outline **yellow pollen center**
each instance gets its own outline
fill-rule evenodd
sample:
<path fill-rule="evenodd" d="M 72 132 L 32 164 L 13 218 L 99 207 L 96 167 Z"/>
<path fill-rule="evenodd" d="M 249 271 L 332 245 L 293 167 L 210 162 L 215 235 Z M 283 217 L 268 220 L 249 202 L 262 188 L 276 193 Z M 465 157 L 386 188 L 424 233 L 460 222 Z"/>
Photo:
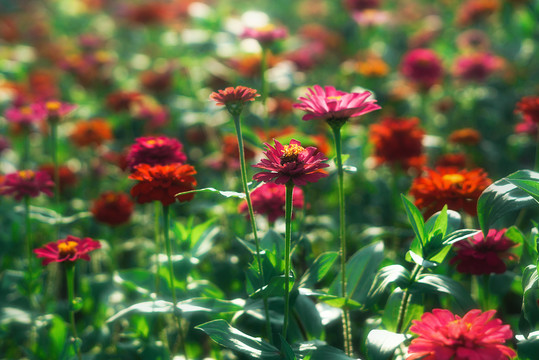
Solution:
<path fill-rule="evenodd" d="M 147 143 L 149 145 L 160 145 L 160 146 L 164 144 L 164 140 L 160 139 L 150 139 L 152 140 L 147 140 L 146 144 Z"/>
<path fill-rule="evenodd" d="M 326 98 L 329 100 L 341 100 L 342 96 L 330 96 Z"/>
<path fill-rule="evenodd" d="M 57 111 L 60 109 L 61 105 L 61 103 L 57 101 L 50 101 L 46 103 L 46 107 L 48 111 Z"/>
<path fill-rule="evenodd" d="M 33 178 L 35 174 L 34 171 L 30 170 L 22 170 L 18 172 L 19 177 L 24 180 L 29 180 Z"/>
<path fill-rule="evenodd" d="M 59 254 L 63 257 L 75 253 L 76 248 L 78 244 L 77 242 L 73 241 L 67 241 L 59 244 L 58 245 Z"/>
<path fill-rule="evenodd" d="M 442 178 L 443 180 L 451 182 L 453 184 L 457 184 L 462 182 L 466 179 L 465 178 L 463 175 L 459 174 L 445 174 L 447 175 L 443 175 Z"/>
<path fill-rule="evenodd" d="M 256 28 L 257 31 L 264 32 L 270 32 L 274 30 L 275 28 L 276 27 L 272 24 L 268 24 L 261 27 Z"/>
<path fill-rule="evenodd" d="M 286 145 L 285 144 L 283 153 L 281 157 L 281 164 L 285 163 L 290 162 L 296 161 L 300 153 L 305 150 L 304 148 L 297 144 L 289 144 L 291 145 Z"/>

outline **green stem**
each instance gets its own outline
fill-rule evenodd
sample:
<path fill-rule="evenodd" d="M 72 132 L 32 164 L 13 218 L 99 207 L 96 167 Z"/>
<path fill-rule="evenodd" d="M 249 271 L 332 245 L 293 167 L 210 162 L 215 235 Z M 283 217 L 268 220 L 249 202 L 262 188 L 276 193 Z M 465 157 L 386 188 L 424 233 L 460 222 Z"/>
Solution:
<path fill-rule="evenodd" d="M 82 357 L 80 348 L 79 339 L 77 333 L 75 320 L 74 301 L 74 263 L 70 262 L 66 267 L 66 274 L 68 297 L 68 302 L 70 317 L 70 321 L 72 330 L 73 338 L 74 336 L 73 343 L 74 349 L 77 354 L 79 360 L 82 360 Z"/>
<path fill-rule="evenodd" d="M 58 126 L 56 122 L 52 122 L 50 125 L 51 129 L 51 152 L 54 168 L 54 177 L 55 189 L 54 187 L 55 193 L 55 198 L 56 204 L 58 207 L 60 194 L 59 179 L 60 179 L 59 172 L 59 168 L 57 148 L 57 128 Z"/>
<path fill-rule="evenodd" d="M 155 293 L 158 297 L 159 294 L 160 282 L 160 262 L 159 257 L 161 249 L 161 245 L 160 242 L 161 238 L 160 233 L 159 219 L 160 211 L 160 204 L 158 201 L 154 201 L 154 226 L 155 246 L 156 250 L 155 254 L 156 258 L 156 263 L 155 286 Z"/>
<path fill-rule="evenodd" d="M 28 165 L 30 153 L 30 132 L 31 134 L 30 128 L 28 128 L 24 130 L 23 137 L 23 152 L 20 167 L 22 169 L 26 169 Z"/>
<path fill-rule="evenodd" d="M 291 182 L 286 183 L 285 211 L 285 220 L 286 224 L 285 237 L 285 291 L 284 300 L 285 304 L 284 313 L 284 322 L 283 327 L 282 336 L 286 341 L 287 332 L 289 321 L 289 300 L 290 287 L 289 281 L 291 266 L 290 256 L 291 248 L 291 225 L 293 197 L 294 184 Z"/>
<path fill-rule="evenodd" d="M 539 171 L 539 125 L 537 131 L 536 147 L 536 151 L 534 169 L 535 171 Z"/>
<path fill-rule="evenodd" d="M 28 264 L 28 268 L 29 282 L 31 283 L 33 280 L 33 265 L 32 267 L 33 259 L 33 252 L 32 254 L 33 247 L 32 234 L 31 230 L 30 209 L 30 198 L 27 194 L 24 198 L 25 228 L 26 245 Z"/>
<path fill-rule="evenodd" d="M 401 304 L 399 310 L 397 322 L 396 333 L 401 333 L 407 308 L 410 297 L 410 293 L 409 290 L 410 286 L 414 283 L 417 277 L 420 273 L 422 269 L 422 266 L 416 264 L 412 272 L 410 280 L 409 285 L 404 292 Z"/>
<path fill-rule="evenodd" d="M 251 225 L 255 242 L 256 252 L 256 259 L 262 284 L 259 285 L 265 285 L 265 280 L 260 253 L 260 244 L 257 232 L 256 221 L 248 187 L 247 173 L 241 127 L 240 116 L 239 114 L 232 114 L 233 118 L 238 142 L 241 178 L 248 208 Z M 267 298 L 264 298 L 263 302 L 264 304 L 264 309 L 266 320 L 266 331 L 268 340 L 272 341 L 272 336 L 270 319 L 269 314 L 269 308 Z"/>
<path fill-rule="evenodd" d="M 341 130 L 342 124 L 332 126 L 334 136 L 336 152 L 336 161 L 338 176 L 339 208 L 339 216 L 340 224 L 339 228 L 341 268 L 341 296 L 346 299 L 348 295 L 347 294 L 346 261 L 347 257 L 346 246 L 346 230 L 345 207 L 344 182 L 344 173 L 342 161 L 342 145 Z M 349 309 L 345 306 L 343 309 L 343 332 L 345 353 L 349 356 L 353 355 L 352 337 L 350 323 L 350 316 Z"/>
<path fill-rule="evenodd" d="M 175 278 L 172 259 L 172 250 L 171 243 L 169 235 L 169 205 L 162 205 L 163 213 L 163 230 L 166 250 L 168 261 L 169 275 L 169 279 L 173 302 L 173 314 L 177 317 L 178 323 L 178 334 L 179 340 L 181 344 L 185 359 L 188 359 L 186 350 L 181 318 L 179 313 L 177 310 L 177 299 L 175 285 Z"/>

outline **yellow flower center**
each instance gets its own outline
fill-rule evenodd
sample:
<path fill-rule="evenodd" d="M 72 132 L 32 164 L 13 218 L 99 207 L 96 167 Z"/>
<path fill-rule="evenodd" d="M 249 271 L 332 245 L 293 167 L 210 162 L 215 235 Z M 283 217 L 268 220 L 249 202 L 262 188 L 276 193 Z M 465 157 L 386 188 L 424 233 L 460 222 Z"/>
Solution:
<path fill-rule="evenodd" d="M 256 30 L 262 32 L 270 32 L 274 30 L 275 30 L 275 25 L 271 24 L 269 24 L 259 27 L 257 27 Z"/>
<path fill-rule="evenodd" d="M 147 140 L 146 143 L 148 145 L 158 145 L 160 146 L 164 144 L 164 140 L 162 139 L 149 139 L 151 140 Z"/>
<path fill-rule="evenodd" d="M 285 144 L 283 153 L 281 157 L 281 164 L 296 161 L 300 153 L 305 150 L 304 148 L 297 144 L 289 144 L 291 145 L 286 145 Z"/>
<path fill-rule="evenodd" d="M 58 247 L 59 253 L 61 257 L 65 257 L 74 254 L 76 250 L 78 243 L 74 241 L 68 241 L 60 243 L 59 242 Z"/>
<path fill-rule="evenodd" d="M 30 170 L 22 170 L 18 172 L 19 177 L 24 180 L 29 180 L 33 179 L 35 175 L 34 171 Z"/>
<path fill-rule="evenodd" d="M 31 115 L 32 113 L 32 109 L 30 107 L 26 106 L 20 108 L 20 113 L 22 113 L 24 115 Z"/>
<path fill-rule="evenodd" d="M 444 181 L 448 181 L 452 183 L 453 184 L 457 184 L 462 182 L 466 179 L 465 178 L 463 175 L 459 174 L 445 174 L 447 175 L 443 175 L 442 178 Z"/>
<path fill-rule="evenodd" d="M 57 101 L 49 101 L 46 103 L 46 107 L 48 111 L 57 111 L 60 109 L 61 105 L 61 103 Z"/>
<path fill-rule="evenodd" d="M 342 96 L 330 96 L 326 98 L 329 100 L 337 100 L 337 101 L 341 100 Z"/>

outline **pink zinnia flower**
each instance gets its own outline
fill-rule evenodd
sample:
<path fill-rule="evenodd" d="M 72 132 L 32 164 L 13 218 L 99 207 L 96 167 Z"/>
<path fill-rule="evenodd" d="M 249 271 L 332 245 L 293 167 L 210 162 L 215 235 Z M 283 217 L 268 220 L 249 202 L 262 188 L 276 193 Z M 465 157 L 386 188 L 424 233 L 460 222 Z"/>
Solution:
<path fill-rule="evenodd" d="M 250 101 L 254 101 L 256 97 L 260 96 L 255 89 L 250 88 L 242 86 L 235 87 L 237 88 L 229 87 L 223 90 L 218 90 L 218 92 L 214 92 L 210 95 L 210 99 L 216 102 L 218 106 L 226 106 L 227 110 L 233 115 L 239 115 L 243 109 L 244 104 Z"/>
<path fill-rule="evenodd" d="M 82 259 L 87 261 L 91 260 L 88 254 L 91 251 L 101 248 L 100 242 L 87 237 L 82 239 L 73 236 L 69 235 L 66 238 L 53 242 L 47 244 L 40 248 L 32 250 L 39 258 L 44 258 L 41 265 L 45 266 L 52 262 L 73 262 L 78 259 Z"/>
<path fill-rule="evenodd" d="M 60 101 L 50 100 L 51 101 L 40 102 L 32 104 L 32 109 L 35 113 L 42 114 L 43 118 L 49 121 L 58 121 L 65 116 L 77 108 L 77 105 L 65 103 Z"/>
<path fill-rule="evenodd" d="M 179 163 L 183 164 L 187 161 L 187 157 L 182 150 L 183 146 L 181 142 L 173 138 L 169 138 L 164 136 L 152 136 L 150 137 L 141 137 L 136 139 L 134 145 L 132 145 L 127 156 L 128 163 L 132 171 L 133 171 L 138 164 L 148 164 L 152 166 L 157 165 L 166 165 L 174 163 Z"/>
<path fill-rule="evenodd" d="M 43 193 L 49 196 L 53 196 L 52 190 L 54 186 L 54 183 L 49 175 L 45 171 L 22 170 L 17 172 L 8 174 L 5 176 L 3 181 L 0 185 L 0 195 L 13 195 L 16 201 L 20 201 L 24 196 L 36 197 Z"/>
<path fill-rule="evenodd" d="M 360 93 L 348 93 L 337 90 L 331 86 L 327 86 L 324 88 L 316 84 L 312 89 L 310 87 L 306 96 L 297 98 L 301 103 L 292 105 L 296 108 L 307 112 L 302 119 L 306 121 L 316 119 L 322 119 L 330 122 L 335 121 L 343 123 L 347 120 L 370 112 L 381 108 L 374 99 L 369 99 L 372 94 L 368 91 Z"/>
<path fill-rule="evenodd" d="M 277 184 L 270 182 L 271 183 L 266 183 L 257 188 L 250 194 L 252 202 L 254 213 L 266 215 L 270 223 L 276 222 L 277 218 L 285 216 L 285 206 L 286 186 Z M 302 208 L 304 205 L 304 197 L 302 189 L 298 187 L 294 187 L 293 194 L 293 208 Z M 242 202 L 239 207 L 239 212 L 249 216 L 248 211 L 247 202 Z"/>
<path fill-rule="evenodd" d="M 24 106 L 20 107 L 13 107 L 9 108 L 5 111 L 4 115 L 7 121 L 12 123 L 17 124 L 28 127 L 34 124 L 44 120 L 46 117 L 46 113 L 30 106 Z"/>
<path fill-rule="evenodd" d="M 485 81 L 491 74 L 501 67 L 501 60 L 500 58 L 487 53 L 474 53 L 476 54 L 463 55 L 456 59 L 454 73 L 455 76 L 466 81 L 481 82 Z"/>
<path fill-rule="evenodd" d="M 246 28 L 241 35 L 242 38 L 252 38 L 257 40 L 263 45 L 267 45 L 275 41 L 285 38 L 288 34 L 287 29 L 281 26 L 277 28 L 274 24 L 269 24 L 264 26 L 256 28 Z"/>
<path fill-rule="evenodd" d="M 502 259 L 515 260 L 515 255 L 508 252 L 509 249 L 518 245 L 505 236 L 506 229 L 500 230 L 490 229 L 485 239 L 481 232 L 472 237 L 454 244 L 453 247 L 457 255 L 450 260 L 450 264 L 457 264 L 457 271 L 461 273 L 477 275 L 495 273 L 500 274 L 506 272 L 506 265 Z"/>
<path fill-rule="evenodd" d="M 418 338 L 413 339 L 409 347 L 407 360 L 414 360 L 418 359 L 425 360 L 477 360 L 481 359 L 498 360 L 505 360 L 516 357 L 516 351 L 504 345 L 507 339 L 511 339 L 513 335 L 509 325 L 503 325 L 501 320 L 494 318 L 496 311 L 492 310 L 483 313 L 477 309 L 471 310 L 462 317 L 452 314 L 449 310 L 435 309 L 430 313 L 424 313 L 420 320 L 414 320 L 409 331 L 419 334 Z"/>
<path fill-rule="evenodd" d="M 518 102 L 516 106 L 515 113 L 520 113 L 525 121 L 534 123 L 539 124 L 539 96 L 525 96 Z"/>
<path fill-rule="evenodd" d="M 279 184 L 286 184 L 291 181 L 296 185 L 300 186 L 312 182 L 318 181 L 321 178 L 329 175 L 322 169 L 330 165 L 322 163 L 328 159 L 314 147 L 303 148 L 299 141 L 292 139 L 289 145 L 284 146 L 275 139 L 275 148 L 266 143 L 267 151 L 263 153 L 266 155 L 267 159 L 262 159 L 261 162 L 252 166 L 271 171 L 269 172 L 261 172 L 254 175 L 253 179 L 257 181 L 272 182 Z"/>
<path fill-rule="evenodd" d="M 424 89 L 428 89 L 440 81 L 443 75 L 443 70 L 441 60 L 435 52 L 429 49 L 424 49 L 420 48 L 409 51 L 404 57 L 401 64 L 401 71 L 404 76 Z"/>

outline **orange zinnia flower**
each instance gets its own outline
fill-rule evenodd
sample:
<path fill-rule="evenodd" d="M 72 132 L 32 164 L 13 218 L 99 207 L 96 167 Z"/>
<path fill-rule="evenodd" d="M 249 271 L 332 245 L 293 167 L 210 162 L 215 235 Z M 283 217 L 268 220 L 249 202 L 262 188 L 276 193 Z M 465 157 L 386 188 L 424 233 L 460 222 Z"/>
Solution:
<path fill-rule="evenodd" d="M 449 209 L 456 210 L 463 210 L 474 217 L 477 213 L 476 207 L 478 198 L 481 194 L 492 182 L 487 176 L 487 174 L 483 169 L 479 168 L 471 170 L 458 170 L 458 168 L 450 167 L 443 168 L 441 167 L 434 170 L 426 168 L 426 174 L 414 179 L 409 193 L 415 198 L 415 204 L 419 209 L 424 210 L 424 214 L 426 218 L 440 210 L 447 204 Z"/>
<path fill-rule="evenodd" d="M 457 130 L 453 131 L 449 136 L 449 142 L 457 144 L 470 145 L 477 145 L 481 140 L 481 134 L 477 130 L 470 128 L 464 128 Z"/>
<path fill-rule="evenodd" d="M 74 144 L 80 147 L 91 146 L 99 146 L 104 142 L 113 138 L 112 130 L 106 120 L 101 118 L 97 118 L 92 120 L 77 123 L 73 132 L 71 133 L 70 138 Z"/>
<path fill-rule="evenodd" d="M 193 166 L 189 165 L 176 164 L 151 166 L 147 164 L 141 164 L 135 167 L 135 172 L 128 177 L 131 179 L 140 181 L 131 189 L 131 195 L 135 198 L 138 203 L 145 203 L 153 201 L 159 201 L 165 206 L 171 205 L 176 199 L 181 202 L 189 201 L 193 199 L 194 195 L 193 193 L 176 197 L 175 195 L 179 193 L 194 190 L 197 183 L 193 175 L 197 174 Z"/>

